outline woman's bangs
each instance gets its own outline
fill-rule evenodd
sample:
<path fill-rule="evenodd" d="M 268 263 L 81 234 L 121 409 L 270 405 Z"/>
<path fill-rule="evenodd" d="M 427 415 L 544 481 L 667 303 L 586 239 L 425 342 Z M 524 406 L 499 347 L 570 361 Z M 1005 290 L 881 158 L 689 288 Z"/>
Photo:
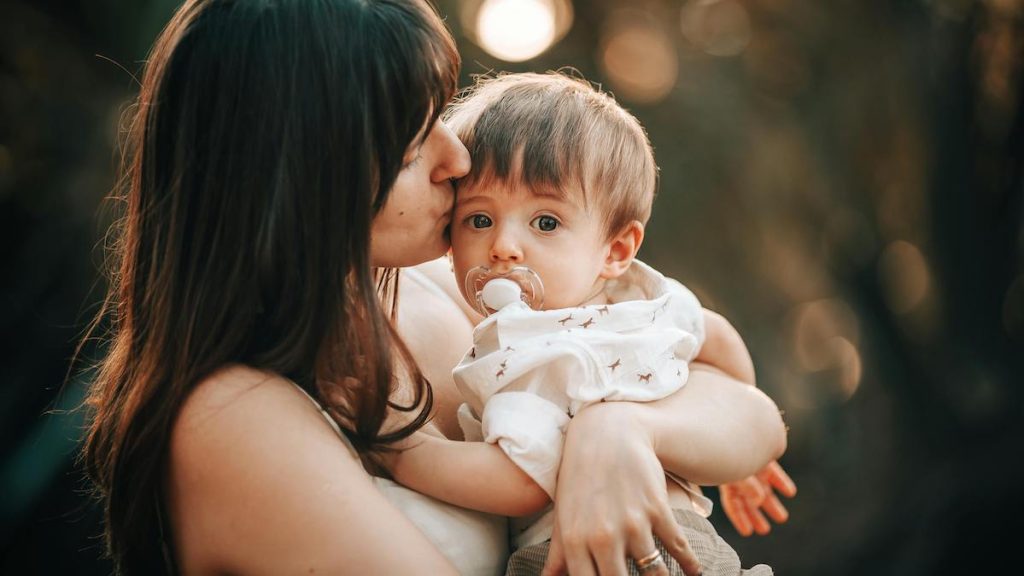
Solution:
<path fill-rule="evenodd" d="M 429 96 L 429 116 L 427 125 L 432 126 L 438 119 L 457 90 L 461 59 L 453 38 L 437 14 L 428 5 L 423 5 L 424 28 L 420 38 L 423 53 L 426 57 L 422 60 L 423 65 L 420 69 L 419 85 L 422 93 Z"/>
<path fill-rule="evenodd" d="M 450 36 L 446 36 L 444 46 L 446 50 L 437 54 L 437 64 L 435 68 L 437 72 L 432 92 L 433 98 L 433 103 L 431 122 L 436 122 L 443 112 L 446 106 L 454 96 L 458 87 L 459 72 L 461 63 L 459 55 Z"/>

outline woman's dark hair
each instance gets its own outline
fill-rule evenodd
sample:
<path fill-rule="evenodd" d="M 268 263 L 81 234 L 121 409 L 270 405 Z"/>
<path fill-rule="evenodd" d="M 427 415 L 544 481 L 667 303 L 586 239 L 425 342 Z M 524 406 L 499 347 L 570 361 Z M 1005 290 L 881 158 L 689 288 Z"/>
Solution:
<path fill-rule="evenodd" d="M 409 144 L 437 119 L 456 87 L 459 62 L 453 41 L 434 11 L 422 0 L 187 0 L 160 35 L 150 54 L 129 134 L 121 190 L 124 213 L 114 231 L 110 293 L 91 332 L 104 321 L 112 327 L 87 404 L 91 414 L 83 455 L 104 504 L 108 550 L 121 574 L 149 574 L 161 569 L 160 506 L 170 432 L 184 399 L 198 382 L 228 364 L 239 363 L 287 376 L 320 398 L 361 451 L 371 451 L 413 432 L 425 422 L 431 405 L 431 390 L 398 337 L 378 296 L 378 279 L 396 277 L 372 269 L 369 254 L 371 221 L 385 203 Z M 401 406 L 392 401 L 398 373 L 410 375 L 416 384 L 412 403 Z M 389 408 L 417 412 L 408 425 L 383 433 L 381 425 Z"/>

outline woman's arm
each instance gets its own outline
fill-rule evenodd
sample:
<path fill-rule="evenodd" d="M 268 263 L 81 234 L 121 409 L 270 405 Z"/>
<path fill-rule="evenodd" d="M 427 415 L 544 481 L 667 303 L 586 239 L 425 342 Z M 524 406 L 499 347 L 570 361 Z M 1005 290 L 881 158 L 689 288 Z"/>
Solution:
<path fill-rule="evenodd" d="M 524 516 L 536 513 L 551 502 L 547 493 L 506 455 L 498 445 L 481 442 L 453 441 L 425 434 L 418 434 L 403 443 L 397 452 L 385 455 L 383 459 L 396 481 L 419 492 L 462 507 L 505 516 Z"/>
<path fill-rule="evenodd" d="M 708 378 L 694 379 L 679 391 L 663 400 L 647 403 L 609 402 L 597 404 L 579 412 L 568 426 L 555 501 L 556 528 L 544 574 L 594 574 L 622 573 L 624 557 L 641 558 L 655 549 L 652 534 L 657 535 L 688 575 L 697 575 L 701 569 L 674 517 L 667 498 L 663 467 L 699 483 L 719 483 L 749 476 L 777 457 L 785 450 L 785 430 L 773 401 L 755 388 L 738 382 L 710 369 Z"/>
<path fill-rule="evenodd" d="M 773 402 L 757 390 L 717 374 L 726 384 L 711 378 L 707 384 L 688 385 L 672 397 L 650 404 L 602 403 L 582 411 L 569 425 L 556 495 L 556 528 L 546 573 L 557 574 L 568 565 L 574 574 L 620 573 L 625 556 L 643 557 L 653 549 L 652 532 L 657 534 L 690 575 L 700 570 L 674 520 L 668 502 L 660 457 L 671 463 L 665 467 L 692 480 L 734 480 L 751 474 L 785 449 L 785 431 Z M 437 333 L 466 341 L 458 356 L 470 345 L 472 322 L 465 316 L 456 320 L 452 313 L 462 309 L 450 296 L 458 293 L 452 276 L 442 261 L 422 269 L 426 278 L 438 284 L 432 290 L 404 282 L 400 299 L 400 311 L 426 304 L 427 323 L 399 322 L 404 336 L 423 370 L 436 358 Z M 460 400 L 453 382 L 450 377 L 434 380 L 436 394 L 449 396 L 451 423 Z M 445 366 L 434 366 L 436 373 L 448 372 L 458 359 Z M 603 411 L 620 409 L 624 412 L 605 415 Z M 435 322 L 449 322 L 440 329 Z M 420 297 L 409 298 L 410 291 Z"/>
<path fill-rule="evenodd" d="M 199 385 L 184 405 L 172 433 L 167 497 L 179 567 L 183 573 L 298 574 L 438 573 L 455 575 L 455 570 L 436 548 L 378 491 L 357 460 L 307 398 L 282 378 L 238 366 L 216 374 Z"/>

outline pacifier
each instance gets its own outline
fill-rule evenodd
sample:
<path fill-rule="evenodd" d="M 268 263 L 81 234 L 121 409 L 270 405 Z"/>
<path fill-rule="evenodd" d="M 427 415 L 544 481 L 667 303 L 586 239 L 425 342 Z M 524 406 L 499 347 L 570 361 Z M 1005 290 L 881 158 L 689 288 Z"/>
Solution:
<path fill-rule="evenodd" d="M 544 298 L 543 284 L 539 276 L 527 266 L 517 266 L 503 274 L 492 272 L 488 267 L 478 266 L 468 272 L 465 279 L 465 292 L 471 299 L 471 303 L 476 310 L 485 316 L 493 313 L 518 300 L 535 310 L 542 306 Z"/>

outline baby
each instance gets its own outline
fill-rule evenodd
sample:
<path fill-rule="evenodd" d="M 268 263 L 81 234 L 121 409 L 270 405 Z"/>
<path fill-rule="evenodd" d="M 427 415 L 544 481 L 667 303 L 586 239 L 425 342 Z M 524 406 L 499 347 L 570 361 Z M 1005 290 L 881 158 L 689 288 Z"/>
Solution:
<path fill-rule="evenodd" d="M 565 428 L 572 416 L 592 403 L 607 401 L 651 401 L 666 397 L 703 373 L 689 368 L 696 361 L 735 376 L 754 378 L 749 354 L 729 323 L 703 309 L 691 291 L 635 259 L 650 214 L 657 182 L 657 170 L 646 134 L 637 120 L 606 95 L 582 81 L 557 74 L 517 74 L 483 80 L 447 112 L 446 121 L 470 150 L 474 171 L 459 182 L 451 232 L 453 269 L 466 301 L 487 317 L 474 330 L 474 345 L 453 373 L 465 401 L 458 416 L 467 442 L 451 442 L 421 435 L 410 447 L 387 458 L 395 479 L 418 491 L 461 506 L 514 517 L 513 539 L 520 550 L 550 539 L 553 519 L 548 504 L 554 496 Z M 712 506 L 694 485 L 670 474 L 688 507 L 706 518 Z"/>

